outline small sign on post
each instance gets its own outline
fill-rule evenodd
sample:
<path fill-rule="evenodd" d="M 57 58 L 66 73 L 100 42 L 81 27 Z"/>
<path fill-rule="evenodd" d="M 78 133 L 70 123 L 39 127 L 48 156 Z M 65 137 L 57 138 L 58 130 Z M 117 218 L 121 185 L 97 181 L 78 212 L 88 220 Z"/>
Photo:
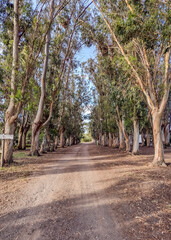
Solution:
<path fill-rule="evenodd" d="M 5 140 L 13 140 L 14 139 L 14 135 L 0 134 L 0 140 L 2 140 L 1 148 L 2 146 L 2 148 L 0 152 L 1 156 L 1 167 L 3 167 L 4 163 L 4 154 Z"/>

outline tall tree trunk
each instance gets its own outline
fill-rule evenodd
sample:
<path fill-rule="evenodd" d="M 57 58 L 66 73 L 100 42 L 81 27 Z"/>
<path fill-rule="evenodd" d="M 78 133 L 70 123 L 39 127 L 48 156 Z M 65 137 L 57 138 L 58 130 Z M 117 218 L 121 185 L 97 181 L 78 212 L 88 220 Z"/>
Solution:
<path fill-rule="evenodd" d="M 64 137 L 64 128 L 62 127 L 60 131 L 60 147 L 62 147 L 63 148 L 65 144 Z"/>
<path fill-rule="evenodd" d="M 30 127 L 30 125 L 29 125 L 25 127 L 23 132 L 22 143 L 22 150 L 25 150 L 26 148 L 26 144 L 27 134 Z"/>
<path fill-rule="evenodd" d="M 18 145 L 17 146 L 18 150 L 21 150 L 22 148 L 22 143 L 24 128 L 23 130 L 23 125 L 21 125 L 19 129 L 18 138 Z"/>
<path fill-rule="evenodd" d="M 169 123 L 167 124 L 165 124 L 164 129 L 164 143 L 166 147 L 169 146 L 170 146 L 170 136 L 169 127 Z"/>
<path fill-rule="evenodd" d="M 56 136 L 55 139 L 54 149 L 57 150 L 58 146 L 58 136 Z"/>
<path fill-rule="evenodd" d="M 41 79 L 41 94 L 39 102 L 37 113 L 32 125 L 32 135 L 31 148 L 30 155 L 39 155 L 39 139 L 40 131 L 42 123 L 43 112 L 44 108 L 46 85 L 46 76 L 48 65 L 49 52 L 50 36 L 50 27 L 49 29 L 46 36 L 45 51 L 44 63 L 42 76 Z M 54 5 L 54 0 L 51 1 L 50 17 L 50 21 L 51 21 L 53 17 Z"/>
<path fill-rule="evenodd" d="M 113 140 L 112 147 L 117 148 L 118 146 L 118 137 L 116 137 L 113 133 Z"/>
<path fill-rule="evenodd" d="M 100 133 L 99 136 L 99 145 L 102 145 L 102 133 Z"/>
<path fill-rule="evenodd" d="M 71 147 L 73 144 L 73 137 L 70 135 L 69 139 L 70 145 Z"/>
<path fill-rule="evenodd" d="M 28 113 L 26 119 L 25 118 L 25 112 L 23 109 L 22 113 L 22 117 L 19 130 L 18 135 L 18 146 L 17 147 L 20 151 L 22 148 L 22 142 L 24 130 L 24 128 L 27 124 L 28 117 Z"/>
<path fill-rule="evenodd" d="M 141 140 L 142 144 L 141 142 L 141 147 L 144 147 L 145 145 L 145 138 L 143 130 L 142 129 L 141 136 Z"/>
<path fill-rule="evenodd" d="M 5 126 L 4 131 L 5 129 L 5 134 L 14 135 L 16 127 L 16 123 L 17 117 L 16 112 L 17 110 L 15 104 L 16 83 L 17 79 L 18 71 L 18 63 L 19 51 L 18 47 L 19 41 L 19 0 L 15 0 L 13 1 L 14 5 L 14 21 L 13 40 L 13 59 L 12 66 L 11 85 L 11 91 L 10 102 L 5 114 Z M 4 157 L 4 161 L 10 163 L 14 160 L 12 158 L 13 152 L 13 140 L 5 140 Z"/>
<path fill-rule="evenodd" d="M 136 155 L 137 154 L 139 153 L 139 122 L 137 118 L 135 118 L 133 122 L 134 128 L 134 132 L 133 145 L 133 149 L 132 153 Z"/>
<path fill-rule="evenodd" d="M 46 129 L 47 133 L 46 137 L 47 135 L 47 151 L 50 152 L 51 150 L 51 137 L 48 131 L 48 129 Z"/>
<path fill-rule="evenodd" d="M 41 145 L 40 149 L 40 153 L 46 153 L 47 139 L 47 130 L 45 127 L 43 139 Z"/>
<path fill-rule="evenodd" d="M 122 124 L 122 128 L 125 139 L 126 147 L 126 151 L 129 152 L 131 151 L 131 149 L 129 137 L 125 129 L 125 123 L 124 118 L 121 123 Z"/>
<path fill-rule="evenodd" d="M 125 144 L 124 139 L 122 128 L 120 125 L 121 124 L 118 125 L 119 131 L 119 149 L 124 149 L 125 148 Z"/>
<path fill-rule="evenodd" d="M 119 108 L 120 107 L 116 106 L 117 117 L 118 117 L 117 123 L 119 130 L 119 137 L 120 147 L 118 148 L 123 149 L 124 149 L 125 145 L 124 141 L 124 137 L 125 137 L 126 143 L 126 150 L 127 152 L 130 145 L 129 143 L 129 139 L 126 133 L 124 124 L 124 120 L 121 119 Z"/>
<path fill-rule="evenodd" d="M 102 137 L 102 146 L 105 146 L 105 134 L 103 134 Z"/>
<path fill-rule="evenodd" d="M 109 147 L 112 147 L 112 136 L 110 132 L 109 135 Z"/>
<path fill-rule="evenodd" d="M 147 53 L 144 44 L 139 44 L 138 41 L 135 41 L 135 46 L 142 50 L 142 53 L 140 59 L 144 66 L 147 72 L 147 80 L 145 85 L 142 77 L 134 66 L 131 62 L 127 54 L 124 49 L 112 28 L 110 23 L 105 16 L 102 10 L 98 5 L 95 0 L 93 1 L 95 5 L 100 12 L 106 24 L 110 31 L 111 35 L 113 39 L 120 51 L 125 60 L 129 66 L 136 79 L 137 82 L 146 98 L 147 103 L 152 115 L 153 124 L 153 128 L 155 153 L 153 163 L 153 165 L 165 165 L 164 159 L 164 155 L 163 151 L 161 133 L 161 120 L 158 115 L 163 113 L 165 109 L 169 95 L 171 85 L 170 72 L 170 54 L 169 39 L 166 45 L 166 49 L 167 50 L 163 51 L 163 45 L 161 45 L 161 48 L 156 56 L 155 61 L 160 62 L 161 59 L 164 60 L 164 71 L 163 78 L 160 73 L 160 75 L 162 86 L 162 90 L 155 89 L 155 85 L 157 85 L 157 81 L 158 77 L 154 78 L 152 76 L 155 75 L 153 71 L 152 75 L 150 70 L 150 64 L 148 61 Z M 134 13 L 127 0 L 126 2 L 130 10 Z M 159 96 L 161 100 L 159 104 L 158 100 Z M 153 78 L 153 82 L 152 79 Z"/>
<path fill-rule="evenodd" d="M 156 166 L 163 165 L 161 166 L 166 166 L 164 159 L 164 152 L 162 139 L 161 124 L 162 117 L 161 113 L 155 111 L 152 113 L 153 129 L 154 147 L 154 158 L 152 164 L 152 165 Z"/>
<path fill-rule="evenodd" d="M 4 162 L 7 163 L 12 163 L 13 161 L 13 157 L 12 159 L 13 153 L 13 141 L 15 140 L 5 140 L 4 155 Z M 14 135 L 16 128 L 16 123 L 14 123 L 16 122 L 12 123 L 6 121 L 5 126 L 5 134 Z"/>

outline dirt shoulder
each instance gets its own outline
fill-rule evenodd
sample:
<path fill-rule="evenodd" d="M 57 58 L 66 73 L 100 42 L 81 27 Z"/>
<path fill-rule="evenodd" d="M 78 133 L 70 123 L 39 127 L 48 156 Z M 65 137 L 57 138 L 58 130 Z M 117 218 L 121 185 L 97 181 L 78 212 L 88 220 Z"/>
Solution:
<path fill-rule="evenodd" d="M 15 152 L 15 164 L 5 169 L 1 169 L 0 174 L 0 239 L 10 240 L 17 239 L 42 239 L 47 240 L 55 239 L 64 240 L 68 239 L 89 240 L 97 239 L 102 240 L 106 239 L 113 240 L 135 240 L 139 239 L 146 240 L 170 240 L 170 227 L 169 223 L 171 210 L 170 200 L 171 196 L 170 186 L 171 182 L 170 165 L 166 168 L 151 168 L 147 165 L 152 161 L 152 155 L 153 149 L 145 147 L 141 149 L 142 154 L 137 156 L 133 156 L 122 151 L 106 147 L 96 146 L 92 144 L 80 144 L 80 145 L 62 149 L 58 149 L 55 153 L 46 154 L 40 157 L 32 158 L 27 156 L 27 152 Z M 171 147 L 166 150 L 166 162 L 171 164 Z"/>

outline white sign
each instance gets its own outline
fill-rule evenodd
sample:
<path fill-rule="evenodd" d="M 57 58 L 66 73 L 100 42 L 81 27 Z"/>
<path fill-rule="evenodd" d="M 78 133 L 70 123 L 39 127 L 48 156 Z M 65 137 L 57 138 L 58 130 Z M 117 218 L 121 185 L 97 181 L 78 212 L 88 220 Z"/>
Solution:
<path fill-rule="evenodd" d="M 3 140 L 7 140 L 8 139 L 13 140 L 14 139 L 14 135 L 0 134 L 0 139 Z"/>

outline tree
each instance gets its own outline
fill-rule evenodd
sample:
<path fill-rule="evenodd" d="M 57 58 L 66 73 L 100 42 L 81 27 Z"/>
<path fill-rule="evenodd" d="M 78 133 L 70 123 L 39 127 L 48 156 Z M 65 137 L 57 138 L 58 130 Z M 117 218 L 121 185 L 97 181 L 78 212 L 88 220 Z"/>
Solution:
<path fill-rule="evenodd" d="M 130 68 L 130 70 L 133 74 L 137 84 L 139 85 L 146 98 L 147 104 L 152 116 L 153 126 L 153 132 L 155 153 L 152 165 L 161 165 L 165 166 L 163 146 L 161 132 L 161 120 L 167 102 L 171 84 L 169 64 L 170 58 L 170 49 L 169 42 L 170 38 L 169 33 L 169 3 L 156 0 L 142 3 L 140 1 L 128 3 L 128 1 L 113 1 L 108 1 L 108 5 L 104 5 L 104 1 L 99 1 L 101 5 L 100 8 L 95 1 L 93 1 L 99 10 L 111 34 L 113 41 Z M 133 55 L 133 51 L 126 51 L 126 46 L 131 45 L 137 55 Z M 138 65 L 138 60 L 140 64 Z"/>
<path fill-rule="evenodd" d="M 19 41 L 19 0 L 14 0 L 14 18 L 13 22 L 14 26 L 13 41 L 13 60 L 12 65 L 11 84 L 11 94 L 9 104 L 5 114 L 5 134 L 10 134 L 14 135 L 16 124 L 16 120 L 18 116 L 16 113 L 16 111 L 18 112 L 19 105 L 16 105 L 15 100 L 15 95 L 17 90 L 16 85 L 17 87 L 17 80 L 19 65 L 18 59 L 19 57 L 19 45 L 18 47 Z M 11 145 L 13 145 L 12 141 L 11 140 L 7 140 L 5 143 L 5 153 L 4 157 L 5 161 L 11 162 L 12 160 L 12 149 Z"/>

